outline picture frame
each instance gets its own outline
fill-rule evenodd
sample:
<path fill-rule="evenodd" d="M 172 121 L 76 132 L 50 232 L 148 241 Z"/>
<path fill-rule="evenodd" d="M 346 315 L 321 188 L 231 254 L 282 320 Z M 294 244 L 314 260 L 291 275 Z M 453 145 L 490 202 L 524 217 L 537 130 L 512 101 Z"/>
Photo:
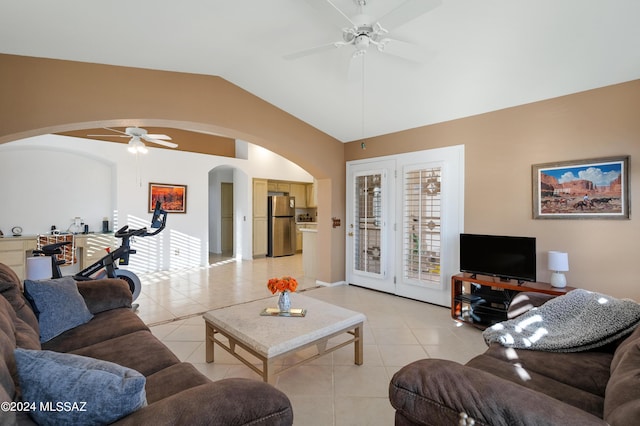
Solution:
<path fill-rule="evenodd" d="M 533 219 L 630 219 L 629 162 L 629 156 L 618 156 L 532 165 L 533 207 Z"/>
<path fill-rule="evenodd" d="M 162 209 L 169 213 L 187 213 L 187 185 L 155 183 L 149 183 L 149 194 L 148 211 L 153 213 L 157 201 L 161 202 Z"/>

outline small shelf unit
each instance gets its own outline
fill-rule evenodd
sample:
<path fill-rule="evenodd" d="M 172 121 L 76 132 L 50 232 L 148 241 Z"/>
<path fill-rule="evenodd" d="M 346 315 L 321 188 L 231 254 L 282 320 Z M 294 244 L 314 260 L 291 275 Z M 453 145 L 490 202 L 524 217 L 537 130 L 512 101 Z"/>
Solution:
<path fill-rule="evenodd" d="M 479 328 L 484 329 L 496 323 L 506 320 L 509 306 L 514 296 L 521 292 L 537 292 L 555 296 L 564 295 L 575 287 L 556 288 L 545 282 L 527 282 L 519 283 L 515 280 L 502 280 L 498 277 L 486 276 L 475 274 L 462 273 L 452 276 L 451 281 L 452 300 L 451 305 L 451 315 L 454 320 L 472 325 Z"/>

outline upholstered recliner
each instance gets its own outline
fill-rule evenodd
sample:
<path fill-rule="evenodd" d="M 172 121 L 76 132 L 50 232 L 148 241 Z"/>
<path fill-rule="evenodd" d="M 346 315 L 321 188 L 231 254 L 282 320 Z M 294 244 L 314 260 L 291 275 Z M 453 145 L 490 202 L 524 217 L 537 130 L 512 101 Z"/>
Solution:
<path fill-rule="evenodd" d="M 390 383 L 389 394 L 391 403 L 396 410 L 396 425 L 446 425 L 461 424 L 490 425 L 613 425 L 625 426 L 640 423 L 640 326 L 630 334 L 612 343 L 592 350 L 571 353 L 549 352 L 508 348 L 492 342 L 486 352 L 472 359 L 465 365 L 446 360 L 430 359 L 419 360 L 404 367 L 395 374 Z M 536 293 L 520 293 L 511 305 L 510 314 L 521 312 L 522 305 L 539 306 L 548 300 L 547 296 Z"/>

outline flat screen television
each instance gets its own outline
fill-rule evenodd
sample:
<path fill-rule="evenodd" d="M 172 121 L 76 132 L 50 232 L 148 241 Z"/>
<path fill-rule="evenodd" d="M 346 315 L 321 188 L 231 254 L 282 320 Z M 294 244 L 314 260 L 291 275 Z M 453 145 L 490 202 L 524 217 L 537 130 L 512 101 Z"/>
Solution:
<path fill-rule="evenodd" d="M 463 233 L 460 237 L 460 268 L 462 272 L 493 276 L 503 279 L 514 279 L 520 281 L 536 281 L 536 239 L 532 237 L 469 234 Z"/>

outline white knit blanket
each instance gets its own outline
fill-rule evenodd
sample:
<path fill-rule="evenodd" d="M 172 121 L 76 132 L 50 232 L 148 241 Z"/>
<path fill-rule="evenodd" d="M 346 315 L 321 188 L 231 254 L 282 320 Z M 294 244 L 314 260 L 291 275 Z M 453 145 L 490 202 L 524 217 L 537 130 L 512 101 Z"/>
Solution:
<path fill-rule="evenodd" d="M 497 342 L 506 347 L 555 352 L 578 352 L 600 347 L 632 332 L 640 320 L 640 304 L 628 299 L 617 299 L 613 297 L 580 289 L 576 289 L 556 298 L 513 319 L 498 323 L 485 330 L 483 336 L 487 345 L 493 342 Z"/>

